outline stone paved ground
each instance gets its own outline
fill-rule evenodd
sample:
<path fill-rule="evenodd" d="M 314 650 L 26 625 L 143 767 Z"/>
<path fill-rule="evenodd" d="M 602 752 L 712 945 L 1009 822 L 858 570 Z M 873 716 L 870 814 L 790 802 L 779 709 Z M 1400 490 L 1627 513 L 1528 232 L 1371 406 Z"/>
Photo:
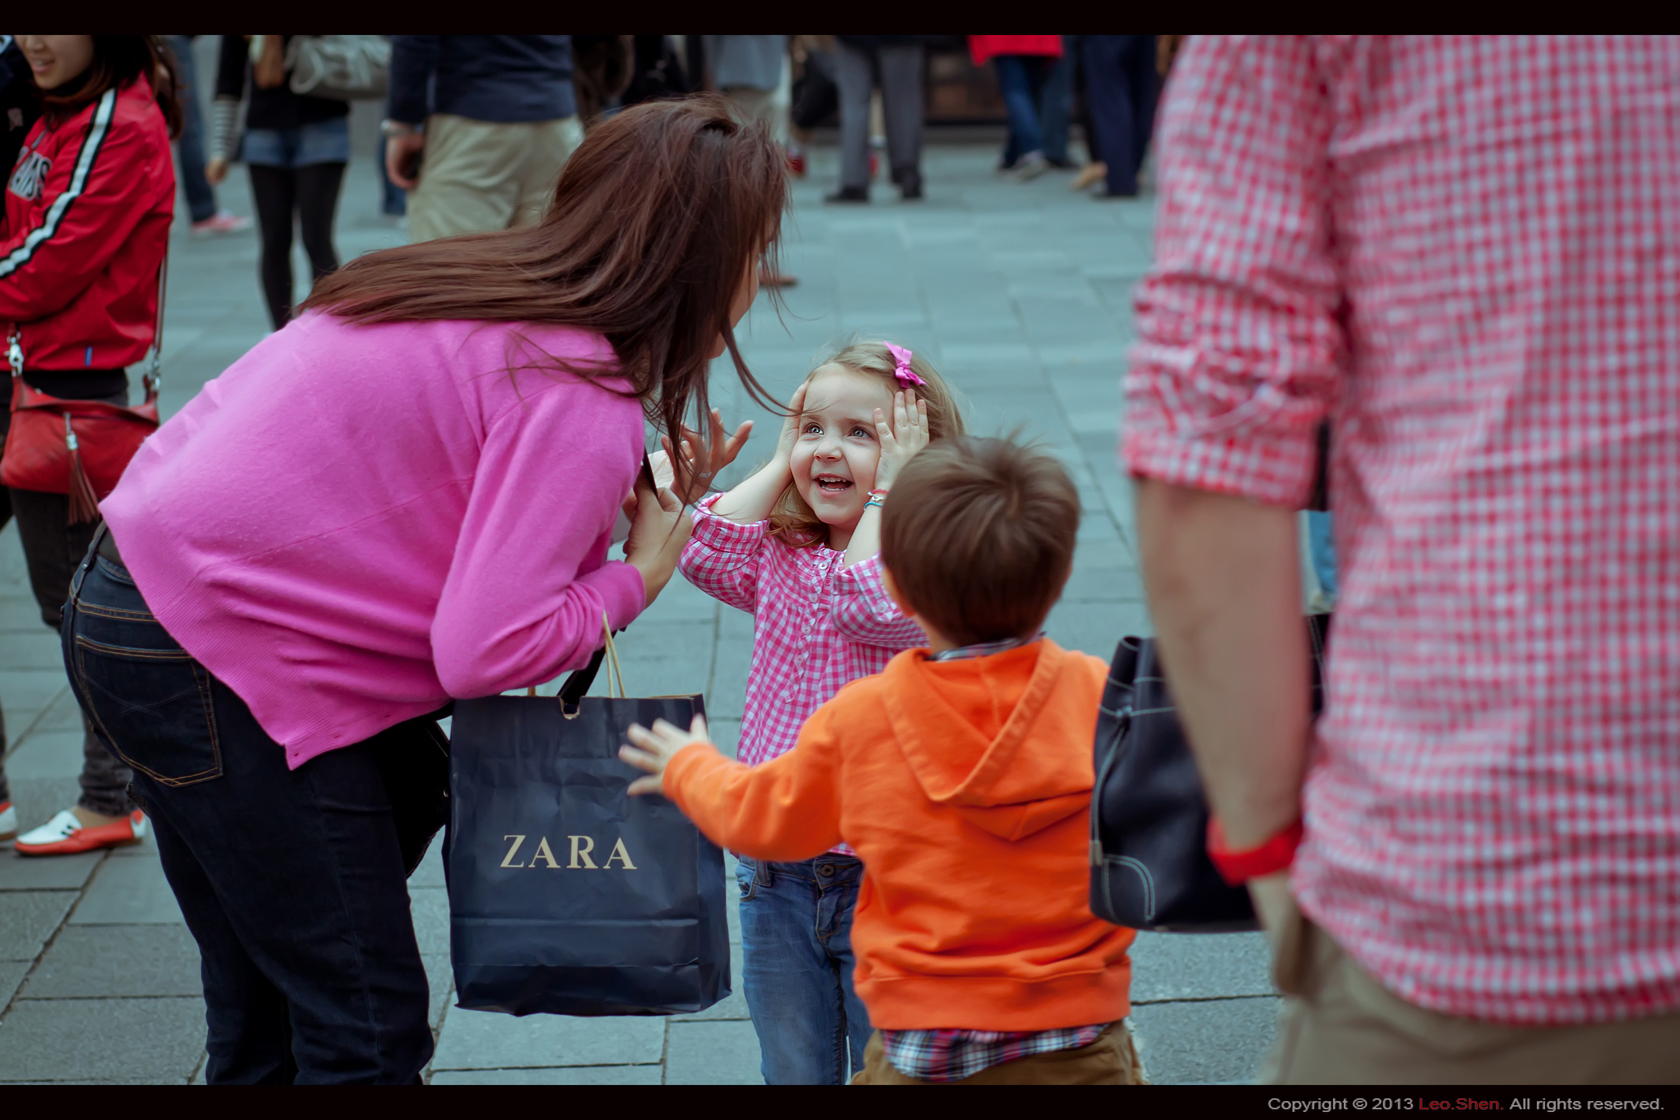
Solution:
<path fill-rule="evenodd" d="M 820 203 L 834 176 L 833 152 L 818 151 L 812 177 L 795 187 L 796 211 L 787 228 L 787 268 L 800 277 L 779 323 L 763 299 L 750 316 L 744 352 L 764 383 L 784 397 L 807 372 L 818 349 L 854 331 L 895 340 L 929 356 L 971 402 L 970 429 L 983 433 L 1022 429 L 1055 450 L 1075 473 L 1086 508 L 1072 581 L 1048 628 L 1060 643 L 1106 656 L 1122 633 L 1149 633 L 1131 542 L 1131 494 L 1112 457 L 1120 411 L 1116 381 L 1131 334 L 1128 292 L 1149 260 L 1151 219 L 1147 203 L 1102 203 L 1070 194 L 1060 174 L 1024 186 L 995 177 L 990 145 L 932 146 L 926 202 L 903 206 L 878 187 L 876 205 L 838 209 Z M 43 862 L 0 855 L 0 1081 L 180 1082 L 202 1078 L 203 1016 L 196 951 L 150 847 Z M 512 1018 L 449 1008 L 448 922 L 440 865 L 435 852 L 410 883 L 417 931 L 433 983 L 434 1083 L 757 1083 L 759 1050 L 739 992 L 702 1015 L 643 1019 Z M 1144 934 L 1135 950 L 1134 1020 L 1149 1071 L 1157 1083 L 1226 1082 L 1252 1078 L 1272 1034 L 1276 1009 L 1259 934 L 1195 938 Z M 56 637 L 40 626 L 13 528 L 0 535 L 0 696 L 11 737 L 6 763 L 26 829 L 73 802 L 80 762 L 78 719 L 59 664 Z M 256 284 L 254 235 L 196 242 L 177 232 L 170 282 L 164 408 L 170 414 L 261 337 L 266 327 Z M 629 687 L 644 694 L 704 691 L 720 741 L 732 747 L 740 716 L 752 620 L 676 581 L 621 640 Z M 372 167 L 353 162 L 339 221 L 339 247 L 345 258 L 402 240 L 402 232 L 378 215 Z M 773 445 L 774 419 L 742 403 L 725 361 L 718 371 L 718 399 L 730 420 L 756 415 L 760 431 L 734 471 L 736 478 Z M 251 212 L 237 171 L 222 197 L 236 212 Z"/>

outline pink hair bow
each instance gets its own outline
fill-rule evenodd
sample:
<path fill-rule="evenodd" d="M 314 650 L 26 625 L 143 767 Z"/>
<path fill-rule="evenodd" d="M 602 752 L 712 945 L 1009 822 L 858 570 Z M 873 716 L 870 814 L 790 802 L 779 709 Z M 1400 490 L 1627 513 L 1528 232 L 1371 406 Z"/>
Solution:
<path fill-rule="evenodd" d="M 903 385 L 925 386 L 927 382 L 912 370 L 910 364 L 913 357 L 913 351 L 889 343 L 884 343 L 895 359 L 895 376 Z"/>

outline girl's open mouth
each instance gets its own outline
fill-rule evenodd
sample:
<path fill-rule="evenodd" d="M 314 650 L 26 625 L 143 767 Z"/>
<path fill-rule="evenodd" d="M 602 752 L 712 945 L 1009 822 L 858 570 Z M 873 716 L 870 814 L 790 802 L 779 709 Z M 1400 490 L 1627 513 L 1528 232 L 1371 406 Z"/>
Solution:
<path fill-rule="evenodd" d="M 819 475 L 815 479 L 819 489 L 824 493 L 838 495 L 855 486 L 851 480 L 829 475 Z"/>

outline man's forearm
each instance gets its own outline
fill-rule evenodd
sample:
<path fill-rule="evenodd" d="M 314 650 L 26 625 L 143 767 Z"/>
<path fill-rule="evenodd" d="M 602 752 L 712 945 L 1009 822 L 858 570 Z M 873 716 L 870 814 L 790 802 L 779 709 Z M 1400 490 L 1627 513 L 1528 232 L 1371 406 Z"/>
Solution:
<path fill-rule="evenodd" d="M 1163 664 L 1211 803 L 1232 848 L 1245 849 L 1264 841 L 1296 818 L 1310 728 L 1310 674 L 1308 644 L 1303 622 L 1295 513 L 1285 508 L 1149 480 L 1139 480 L 1137 506 L 1142 572 Z"/>

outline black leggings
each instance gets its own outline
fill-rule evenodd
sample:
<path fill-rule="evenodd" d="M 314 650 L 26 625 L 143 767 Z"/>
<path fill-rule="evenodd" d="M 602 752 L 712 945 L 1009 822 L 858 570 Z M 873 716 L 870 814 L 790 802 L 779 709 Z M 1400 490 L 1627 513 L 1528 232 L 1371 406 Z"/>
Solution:
<path fill-rule="evenodd" d="M 260 275 L 273 326 L 277 331 L 289 321 L 292 306 L 293 276 L 291 257 L 294 213 L 301 228 L 302 240 L 316 280 L 337 268 L 338 262 L 332 239 L 333 219 L 346 164 L 326 162 L 293 169 L 253 165 L 249 169 L 262 242 Z"/>

